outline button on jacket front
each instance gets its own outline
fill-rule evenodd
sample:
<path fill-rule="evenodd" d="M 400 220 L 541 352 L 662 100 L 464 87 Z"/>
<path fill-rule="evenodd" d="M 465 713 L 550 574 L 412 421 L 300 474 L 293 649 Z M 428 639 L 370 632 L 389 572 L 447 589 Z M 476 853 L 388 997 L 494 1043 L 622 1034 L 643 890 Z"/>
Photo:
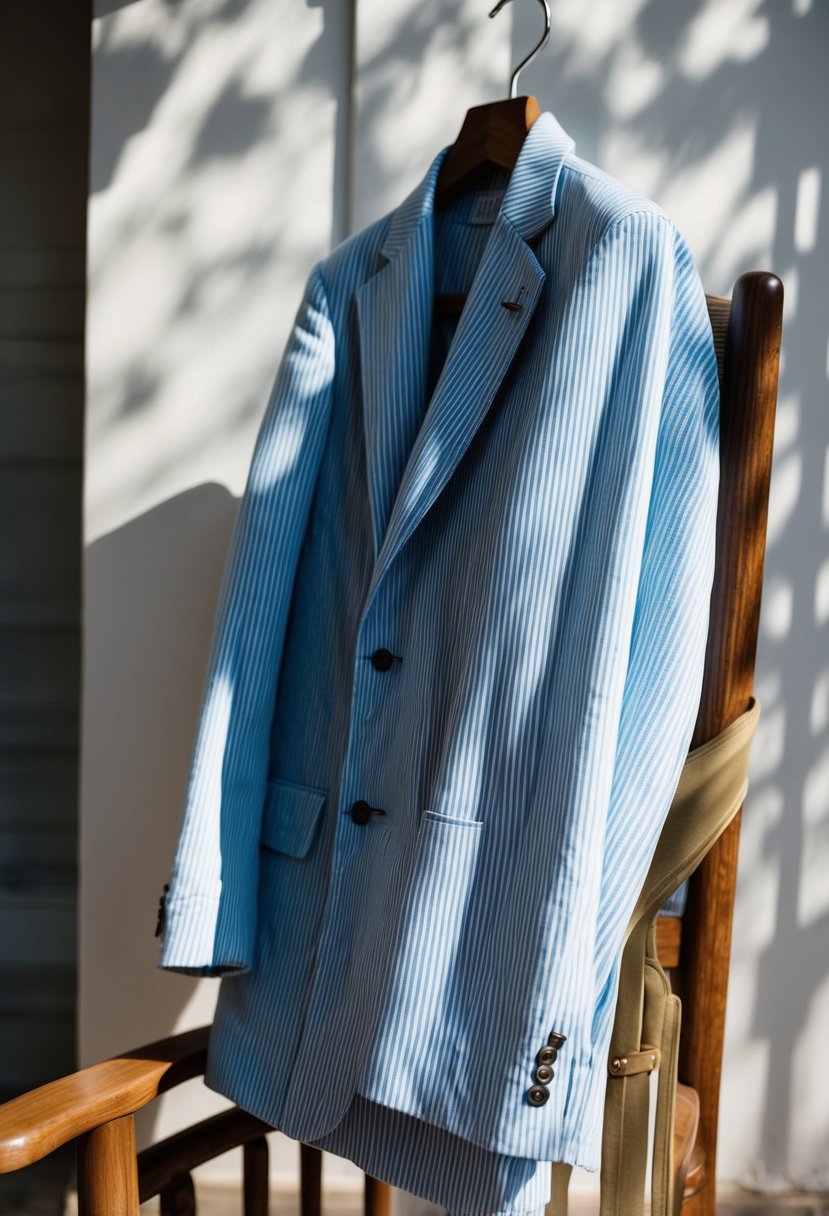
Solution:
<path fill-rule="evenodd" d="M 222 976 L 205 1075 L 207 1084 L 294 1138 L 352 1155 L 377 1175 L 459 1211 L 527 1210 L 546 1201 L 550 1160 L 597 1170 L 609 1046 L 623 937 L 688 751 L 699 703 L 713 573 L 719 468 L 717 367 L 704 294 L 685 240 L 658 206 L 575 155 L 573 141 L 547 111 L 530 128 L 512 174 L 494 167 L 482 185 L 503 195 L 492 223 L 482 223 L 475 191 L 434 209 L 435 184 L 446 147 L 400 206 L 342 242 L 310 271 L 261 424 L 226 566 L 178 842 L 164 908 L 160 967 L 189 974 Z M 469 292 L 458 323 L 433 319 L 434 292 Z M 445 1144 L 469 1165 L 461 1174 L 440 1164 Z M 337 1062 L 320 1083 L 319 1060 L 334 1044 Z"/>

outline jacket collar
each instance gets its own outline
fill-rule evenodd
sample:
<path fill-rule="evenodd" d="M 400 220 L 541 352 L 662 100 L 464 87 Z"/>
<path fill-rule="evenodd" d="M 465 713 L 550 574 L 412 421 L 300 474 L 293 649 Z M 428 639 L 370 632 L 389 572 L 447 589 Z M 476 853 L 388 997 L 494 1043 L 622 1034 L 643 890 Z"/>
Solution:
<path fill-rule="evenodd" d="M 541 295 L 545 273 L 528 242 L 554 219 L 558 181 L 562 164 L 575 145 L 552 114 L 545 110 L 530 127 L 520 150 L 431 399 L 426 401 L 434 293 L 434 194 L 439 171 L 449 146 L 442 148 L 419 183 L 394 211 L 382 244 L 380 267 L 355 292 L 360 339 L 361 383 L 367 471 L 373 530 L 375 565 L 364 611 L 392 562 L 450 478 L 491 405 L 517 351 Z M 503 300 L 520 302 L 519 310 L 502 307 Z"/>
<path fill-rule="evenodd" d="M 543 111 L 529 129 L 522 145 L 501 204 L 500 214 L 509 220 L 522 238 L 529 241 L 553 220 L 555 214 L 558 179 L 565 157 L 575 147 L 574 142 L 551 112 Z M 392 258 L 403 248 L 420 220 L 431 220 L 434 210 L 434 198 L 437 179 L 444 159 L 449 150 L 448 144 L 437 153 L 423 178 L 394 211 L 381 251 L 385 257 Z"/>

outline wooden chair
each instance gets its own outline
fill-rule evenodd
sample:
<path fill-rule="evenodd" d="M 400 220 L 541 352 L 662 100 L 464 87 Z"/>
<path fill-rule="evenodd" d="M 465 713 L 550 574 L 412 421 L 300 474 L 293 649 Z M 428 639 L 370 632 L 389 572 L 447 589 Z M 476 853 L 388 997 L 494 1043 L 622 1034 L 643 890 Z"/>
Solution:
<path fill-rule="evenodd" d="M 721 399 L 721 476 L 718 512 L 716 569 L 700 709 L 691 742 L 692 749 L 718 734 L 745 709 L 753 688 L 761 603 L 783 311 L 783 283 L 767 271 L 743 274 L 735 284 L 732 299 L 707 296 L 720 373 Z M 680 1039 L 676 1129 L 679 1136 L 676 1152 L 677 1164 L 686 1163 L 682 1216 L 714 1216 L 718 1117 L 741 809 L 691 877 L 684 916 L 659 918 L 657 947 L 662 966 L 673 973 L 674 985 L 682 1000 L 682 1031 Z M 699 1106 L 698 1132 L 690 1144 L 682 1143 L 681 1134 L 697 1098 Z"/>
<path fill-rule="evenodd" d="M 24 1169 L 73 1139 L 76 1143 L 80 1216 L 132 1216 L 149 1197 L 160 1195 L 163 1214 L 182 1216 L 196 1212 L 192 1170 L 233 1147 L 243 1146 L 245 1216 L 266 1216 L 268 1204 L 268 1125 L 234 1106 L 136 1154 L 133 1114 L 180 1082 L 203 1074 L 209 1030 L 206 1026 L 128 1052 L 42 1086 L 0 1106 L 0 1173 Z M 691 748 L 717 736 L 747 708 L 752 692 L 762 586 L 782 319 L 783 283 L 769 272 L 751 272 L 737 279 L 732 298 L 707 297 L 719 364 L 721 387 L 721 469 L 716 568 L 702 696 Z M 675 1170 L 683 1216 L 712 1216 L 716 1208 L 716 1135 L 741 809 L 691 876 L 684 915 L 658 917 L 656 939 L 658 961 L 671 975 L 683 1003 L 673 1134 Z M 304 1144 L 300 1146 L 301 1216 L 320 1216 L 322 1152 Z M 366 1175 L 364 1201 L 365 1216 L 387 1216 L 391 1187 Z M 555 1166 L 551 1209 L 558 1216 Z"/>

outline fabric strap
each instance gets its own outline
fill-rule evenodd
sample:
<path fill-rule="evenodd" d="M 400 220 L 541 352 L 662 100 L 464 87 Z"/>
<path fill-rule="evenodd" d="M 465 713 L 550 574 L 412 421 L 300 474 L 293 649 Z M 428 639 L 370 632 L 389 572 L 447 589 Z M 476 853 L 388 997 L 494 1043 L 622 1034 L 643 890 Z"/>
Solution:
<path fill-rule="evenodd" d="M 649 1125 L 650 1072 L 658 1069 L 651 1182 L 651 1216 L 678 1216 L 683 1196 L 684 1178 L 676 1178 L 673 1145 L 681 1003 L 657 957 L 656 927 L 659 910 L 667 899 L 692 873 L 740 809 L 747 793 L 749 753 L 760 715 L 759 699 L 752 694 L 747 708 L 719 734 L 689 752 L 645 882 L 628 925 L 621 964 L 618 996 L 609 1055 L 602 1142 L 600 1216 L 643 1216 Z M 567 1216 L 567 1196 L 571 1168 L 563 1163 L 554 1163 L 547 1216 Z"/>

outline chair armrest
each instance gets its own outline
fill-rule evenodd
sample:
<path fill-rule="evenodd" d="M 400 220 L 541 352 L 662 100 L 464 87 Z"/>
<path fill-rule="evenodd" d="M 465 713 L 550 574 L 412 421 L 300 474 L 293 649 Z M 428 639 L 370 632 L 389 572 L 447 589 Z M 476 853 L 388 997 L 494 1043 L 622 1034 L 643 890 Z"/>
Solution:
<path fill-rule="evenodd" d="M 204 1026 L 124 1053 L 45 1084 L 0 1105 L 0 1174 L 21 1169 L 39 1160 L 79 1135 L 144 1107 L 159 1094 L 184 1081 L 203 1074 L 210 1027 Z"/>

